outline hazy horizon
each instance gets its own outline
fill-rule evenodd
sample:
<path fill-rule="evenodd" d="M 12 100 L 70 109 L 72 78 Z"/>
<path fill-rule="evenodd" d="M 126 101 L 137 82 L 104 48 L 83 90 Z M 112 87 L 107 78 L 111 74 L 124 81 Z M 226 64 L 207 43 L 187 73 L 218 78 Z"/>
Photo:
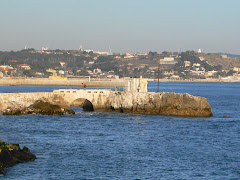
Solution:
<path fill-rule="evenodd" d="M 175 0 L 168 2 L 160 0 L 132 0 L 112 1 L 104 0 L 100 1 L 94 0 L 90 1 L 78 0 L 53 0 L 49 1 L 45 0 L 40 1 L 22 0 L 20 1 L 16 0 L 6 1 L 2 0 L 0 8 L 0 18 L 1 22 L 0 35 L 0 51 L 22 50 L 27 45 L 28 48 L 40 49 L 47 46 L 50 49 L 78 49 L 81 44 L 84 49 L 92 49 L 96 51 L 109 51 L 110 46 L 113 52 L 144 52 L 155 51 L 160 52 L 165 51 L 178 52 L 181 48 L 181 51 L 202 49 L 204 53 L 223 53 L 240 54 L 240 50 L 238 46 L 240 39 L 239 31 L 240 25 L 238 21 L 240 14 L 238 7 L 240 7 L 240 1 L 236 0 L 231 0 L 222 2 L 215 0 L 210 1 L 204 0 L 200 1 L 184 0 L 181 1 Z"/>

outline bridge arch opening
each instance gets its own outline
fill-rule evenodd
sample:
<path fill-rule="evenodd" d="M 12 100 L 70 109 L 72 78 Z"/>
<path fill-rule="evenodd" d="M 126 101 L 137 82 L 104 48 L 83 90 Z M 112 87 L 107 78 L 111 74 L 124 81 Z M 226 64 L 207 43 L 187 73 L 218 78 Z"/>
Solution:
<path fill-rule="evenodd" d="M 82 106 L 83 110 L 84 111 L 94 111 L 94 108 L 92 103 L 87 99 L 86 99 L 83 104 L 83 108 Z"/>
<path fill-rule="evenodd" d="M 92 103 L 87 99 L 83 98 L 79 98 L 75 100 L 71 103 L 71 105 L 69 106 L 74 107 L 80 107 L 84 110 L 82 111 L 94 111 L 94 107 Z"/>

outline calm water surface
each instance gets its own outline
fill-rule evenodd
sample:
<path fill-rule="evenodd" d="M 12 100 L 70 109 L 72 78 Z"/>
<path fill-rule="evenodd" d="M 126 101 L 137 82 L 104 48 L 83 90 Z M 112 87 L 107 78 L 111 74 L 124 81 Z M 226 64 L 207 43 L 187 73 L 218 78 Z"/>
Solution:
<path fill-rule="evenodd" d="M 19 143 L 21 147 L 26 146 L 39 158 L 32 162 L 19 164 L 7 169 L 7 173 L 4 177 L 0 177 L 4 179 L 240 179 L 240 108 L 239 104 L 240 100 L 240 83 L 160 83 L 160 90 L 169 92 L 188 93 L 194 95 L 206 97 L 211 105 L 214 116 L 209 118 L 189 118 L 143 115 L 136 115 L 116 113 L 94 113 L 84 112 L 80 109 L 76 108 L 77 113 L 74 117 L 69 115 L 63 116 L 46 116 L 36 115 L 14 116 L 0 116 L 0 139 L 12 143 Z M 32 87 L 0 86 L 0 92 L 33 92 L 50 91 L 61 88 L 70 88 L 68 87 Z M 157 89 L 157 83 L 149 83 L 149 91 L 155 92 Z M 222 118 L 225 114 L 229 118 Z"/>

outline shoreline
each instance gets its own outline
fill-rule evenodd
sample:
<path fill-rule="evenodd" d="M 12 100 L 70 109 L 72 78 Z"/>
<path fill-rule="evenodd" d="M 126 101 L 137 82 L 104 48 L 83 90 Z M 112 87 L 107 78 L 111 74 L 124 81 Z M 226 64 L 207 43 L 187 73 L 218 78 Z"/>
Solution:
<path fill-rule="evenodd" d="M 93 80 L 89 81 L 85 79 L 77 79 L 59 80 L 51 80 L 47 78 L 38 78 L 20 79 L 12 79 L 8 78 L 10 79 L 0 79 L 0 86 L 78 86 L 82 87 L 83 84 L 86 84 L 87 87 L 111 87 L 124 86 L 124 81 L 122 80 L 113 80 L 115 81 L 107 80 Z"/>
<path fill-rule="evenodd" d="M 51 80 L 47 78 L 2 78 L 4 79 L 0 79 L 0 86 L 79 86 L 81 87 L 84 83 L 88 87 L 116 87 L 123 86 L 125 85 L 124 81 L 128 79 L 91 79 L 90 81 L 86 79 L 79 78 L 75 78 L 66 80 Z M 240 83 L 240 80 L 236 81 L 231 80 L 213 79 L 193 79 L 179 80 L 163 79 L 159 79 L 159 82 L 178 82 L 197 83 L 201 83 L 199 82 L 208 83 Z M 156 79 L 147 79 L 148 82 L 158 82 L 158 80 Z"/>
<path fill-rule="evenodd" d="M 231 79 L 225 79 L 227 80 L 215 78 L 208 78 L 206 79 L 159 79 L 159 82 L 200 82 L 215 83 L 234 83 L 232 82 L 240 83 L 240 79 L 235 80 Z M 158 79 L 148 79 L 149 82 L 158 82 Z"/>

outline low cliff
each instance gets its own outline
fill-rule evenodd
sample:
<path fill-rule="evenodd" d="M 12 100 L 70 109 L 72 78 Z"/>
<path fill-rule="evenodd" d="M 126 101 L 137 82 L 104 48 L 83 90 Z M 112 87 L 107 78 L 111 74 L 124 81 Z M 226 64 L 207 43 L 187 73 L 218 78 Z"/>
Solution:
<path fill-rule="evenodd" d="M 206 98 L 202 97 L 194 96 L 188 94 L 166 93 L 168 92 L 158 93 L 145 93 L 123 92 L 115 92 L 109 99 L 106 105 L 109 111 L 117 111 L 130 113 L 143 114 L 167 115 L 174 116 L 212 116 L 211 107 Z"/>

